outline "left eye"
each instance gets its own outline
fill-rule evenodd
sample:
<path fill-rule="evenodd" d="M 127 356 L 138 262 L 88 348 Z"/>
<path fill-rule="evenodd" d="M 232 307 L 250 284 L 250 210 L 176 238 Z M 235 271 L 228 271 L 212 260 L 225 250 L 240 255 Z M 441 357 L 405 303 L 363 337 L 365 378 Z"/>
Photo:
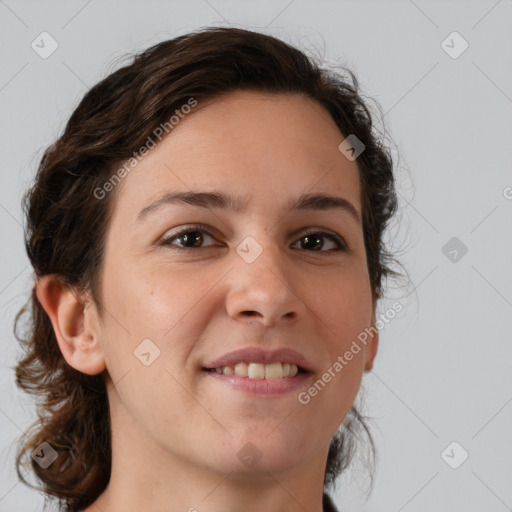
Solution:
<path fill-rule="evenodd" d="M 311 252 L 320 252 L 343 251 L 347 250 L 347 246 L 343 240 L 337 235 L 325 232 L 319 231 L 314 231 L 307 233 L 303 234 L 296 243 L 304 240 L 303 246 L 303 250 L 311 250 L 319 247 L 324 248 L 325 244 L 323 240 L 327 240 L 335 246 L 329 250 L 319 251 L 314 250 Z"/>
<path fill-rule="evenodd" d="M 302 242 L 300 249 L 313 252 L 321 252 L 342 251 L 347 250 L 347 246 L 341 237 L 337 235 L 321 231 L 312 231 L 302 235 L 295 244 Z M 166 238 L 161 241 L 161 245 L 176 246 L 172 249 L 186 251 L 202 248 L 205 237 L 215 239 L 205 228 L 197 227 L 184 229 L 170 237 Z M 325 251 L 325 240 L 327 240 L 335 246 Z M 324 250 L 319 251 L 319 248 Z M 178 244 L 175 243 L 177 240 Z"/>

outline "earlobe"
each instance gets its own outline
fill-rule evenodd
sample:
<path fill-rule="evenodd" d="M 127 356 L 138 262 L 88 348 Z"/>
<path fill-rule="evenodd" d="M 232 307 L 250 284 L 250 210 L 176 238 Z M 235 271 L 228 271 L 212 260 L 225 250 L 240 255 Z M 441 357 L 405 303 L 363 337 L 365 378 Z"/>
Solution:
<path fill-rule="evenodd" d="M 367 344 L 365 357 L 366 357 L 364 370 L 367 372 L 372 370 L 375 357 L 376 357 L 379 339 L 379 335 L 377 327 L 375 325 L 373 321 L 370 329 L 371 335 L 369 335 L 369 341 Z"/>
<path fill-rule="evenodd" d="M 48 275 L 39 278 L 36 285 L 36 293 L 40 303 L 50 318 L 63 357 L 70 366 L 83 373 L 93 375 L 100 373 L 105 369 L 105 360 L 99 344 L 99 333 L 96 324 L 92 320 L 93 308 L 85 308 L 84 304 L 77 298 L 76 291 L 65 285 L 57 276 Z"/>
<path fill-rule="evenodd" d="M 377 301 L 374 295 L 372 302 L 372 319 L 371 326 L 369 329 L 370 332 L 368 340 L 369 340 L 366 347 L 364 372 L 371 371 L 373 367 L 373 363 L 377 353 L 379 338 L 379 332 L 376 326 L 375 310 Z"/>

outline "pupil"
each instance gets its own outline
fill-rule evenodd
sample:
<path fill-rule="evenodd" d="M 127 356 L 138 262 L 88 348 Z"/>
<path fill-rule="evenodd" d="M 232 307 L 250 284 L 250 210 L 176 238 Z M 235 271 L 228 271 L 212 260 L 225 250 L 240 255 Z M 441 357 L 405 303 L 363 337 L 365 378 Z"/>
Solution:
<path fill-rule="evenodd" d="M 195 247 L 200 246 L 202 241 L 202 237 L 200 233 L 197 231 L 189 232 L 192 233 L 183 235 L 183 240 L 186 246 L 190 241 L 191 244 L 195 244 L 192 246 Z M 194 243 L 194 242 L 198 242 L 199 243 Z"/>
<path fill-rule="evenodd" d="M 322 247 L 321 238 L 317 236 L 316 237 L 306 236 L 304 237 L 306 248 L 312 249 L 316 247 L 320 248 Z M 312 244 L 309 243 L 312 242 Z"/>

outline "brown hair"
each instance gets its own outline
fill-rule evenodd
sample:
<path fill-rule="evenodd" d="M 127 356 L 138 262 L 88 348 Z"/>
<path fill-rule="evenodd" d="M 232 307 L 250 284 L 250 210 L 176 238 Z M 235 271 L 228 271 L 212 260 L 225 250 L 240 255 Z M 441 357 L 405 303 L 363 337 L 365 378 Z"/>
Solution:
<path fill-rule="evenodd" d="M 328 111 L 345 137 L 354 133 L 366 148 L 357 160 L 360 173 L 364 238 L 372 292 L 377 299 L 383 295 L 383 278 L 399 275 L 388 264 L 394 260 L 384 245 L 382 235 L 397 207 L 391 155 L 373 126 L 370 110 L 360 94 L 357 80 L 351 71 L 340 67 L 347 75 L 323 69 L 301 51 L 271 36 L 236 28 L 207 28 L 157 44 L 135 56 L 132 62 L 112 73 L 89 90 L 71 116 L 61 137 L 45 151 L 32 187 L 24 195 L 26 250 L 37 277 L 51 274 L 79 293 L 89 291 L 101 314 L 101 298 L 98 292 L 105 234 L 114 202 L 114 193 L 100 200 L 94 192 L 102 188 L 119 164 L 130 159 L 160 125 L 164 123 L 192 97 L 200 102 L 234 90 L 249 89 L 272 93 L 298 93 L 316 101 Z M 15 333 L 25 352 L 16 369 L 17 386 L 37 397 L 39 419 L 21 440 L 17 463 L 18 476 L 27 483 L 20 471 L 26 458 L 45 440 L 59 453 L 57 459 L 45 470 L 29 459 L 46 495 L 56 497 L 69 512 L 86 508 L 103 492 L 110 478 L 111 456 L 109 410 L 104 375 L 89 376 L 76 371 L 66 363 L 59 349 L 50 319 L 37 299 L 34 286 L 29 302 L 16 316 Z M 353 458 L 355 430 L 363 427 L 374 452 L 373 440 L 363 417 L 353 405 L 339 432 L 331 441 L 324 481 L 325 488 L 331 486 Z M 27 313 L 29 319 L 25 338 L 17 334 L 18 321 Z M 329 496 L 324 493 L 325 507 L 331 507 Z"/>

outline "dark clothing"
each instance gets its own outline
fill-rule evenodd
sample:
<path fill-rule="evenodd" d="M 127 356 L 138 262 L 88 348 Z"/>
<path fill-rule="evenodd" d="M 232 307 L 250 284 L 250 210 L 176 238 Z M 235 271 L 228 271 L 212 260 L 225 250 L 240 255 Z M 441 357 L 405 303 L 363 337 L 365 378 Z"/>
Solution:
<path fill-rule="evenodd" d="M 326 512 L 338 512 L 338 510 L 333 503 L 332 500 L 328 494 L 324 492 L 323 495 L 323 511 Z"/>

